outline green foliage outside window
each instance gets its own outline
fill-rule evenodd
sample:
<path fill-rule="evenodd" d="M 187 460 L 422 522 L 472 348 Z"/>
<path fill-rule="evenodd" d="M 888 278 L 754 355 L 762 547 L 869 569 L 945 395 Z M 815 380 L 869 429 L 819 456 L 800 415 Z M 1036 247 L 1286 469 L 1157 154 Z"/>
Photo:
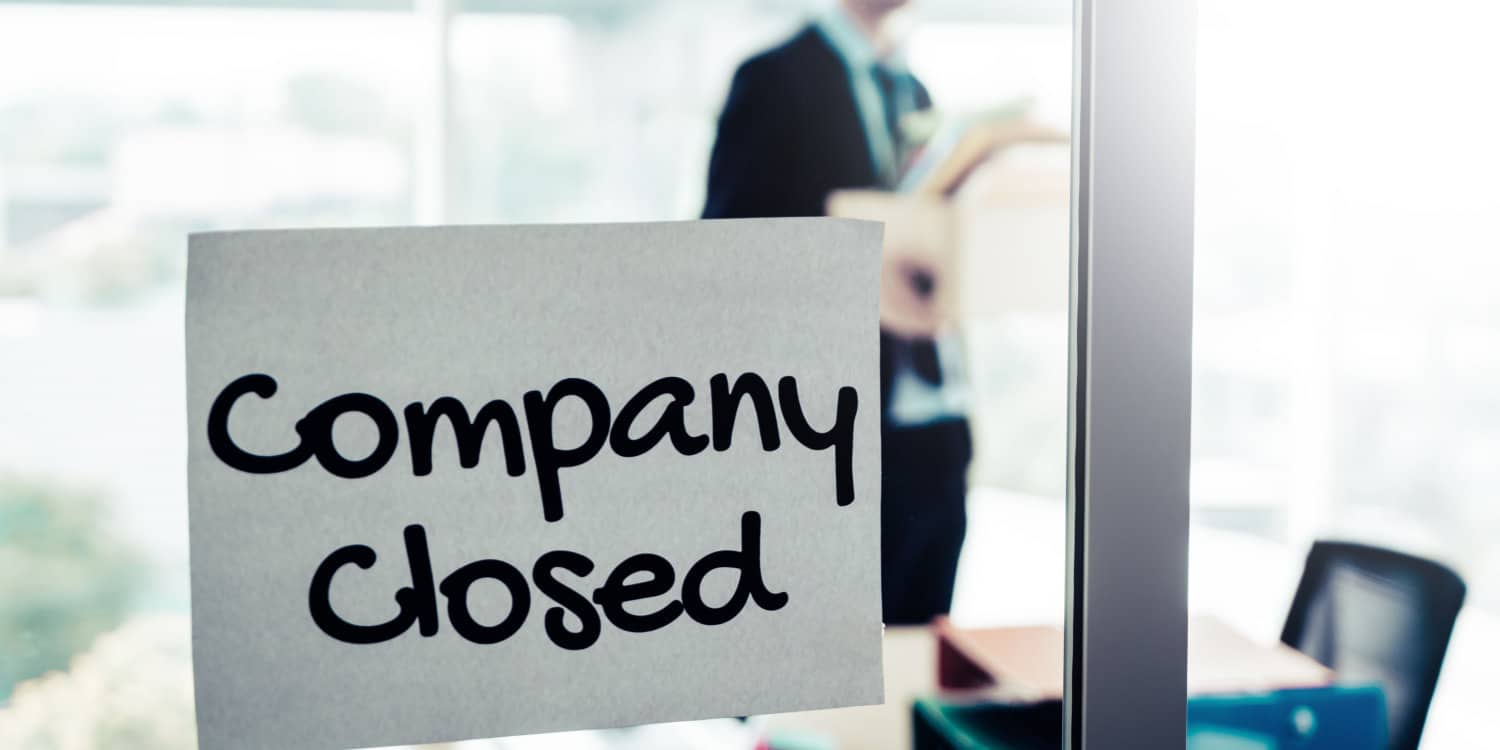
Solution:
<path fill-rule="evenodd" d="M 68 667 L 71 658 L 89 647 L 98 636 L 121 625 L 147 578 L 145 558 L 116 534 L 106 501 L 99 493 L 56 485 L 39 479 L 0 475 L 0 644 L 4 644 L 0 667 L 0 703 L 4 702 L 18 682 Z"/>

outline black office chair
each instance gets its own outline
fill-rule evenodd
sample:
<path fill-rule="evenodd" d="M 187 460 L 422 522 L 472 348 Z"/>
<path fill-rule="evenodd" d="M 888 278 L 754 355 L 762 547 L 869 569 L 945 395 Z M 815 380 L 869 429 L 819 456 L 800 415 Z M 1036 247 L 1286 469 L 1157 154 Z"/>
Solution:
<path fill-rule="evenodd" d="M 1320 541 L 1313 544 L 1280 640 L 1335 670 L 1341 682 L 1381 683 L 1386 700 L 1391 750 L 1416 750 L 1456 617 L 1465 598 L 1466 586 L 1459 576 L 1441 564 L 1389 550 L 1352 543 Z"/>

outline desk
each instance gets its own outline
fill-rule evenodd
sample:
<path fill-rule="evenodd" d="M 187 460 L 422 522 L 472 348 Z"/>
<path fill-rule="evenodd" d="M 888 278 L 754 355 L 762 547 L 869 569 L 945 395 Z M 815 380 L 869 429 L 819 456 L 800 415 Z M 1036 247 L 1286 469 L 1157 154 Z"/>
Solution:
<path fill-rule="evenodd" d="M 979 487 L 970 492 L 968 539 L 961 556 L 952 619 L 961 626 L 1061 624 L 1064 616 L 1065 568 L 1065 505 L 1058 500 Z M 1301 552 L 1267 540 L 1226 531 L 1193 527 L 1190 594 L 1193 610 L 1213 613 L 1256 642 L 1275 642 L 1301 570 Z M 885 637 L 885 705 L 758 717 L 754 721 L 768 732 L 800 732 L 827 737 L 841 749 L 909 748 L 912 699 L 936 692 L 936 643 L 926 628 L 888 628 Z M 1253 569 L 1242 562 L 1255 559 Z"/>
<path fill-rule="evenodd" d="M 1060 700 L 1064 693 L 1064 631 L 1056 625 L 965 629 L 941 618 L 933 627 L 940 641 L 938 685 L 951 689 L 985 689 L 1006 701 Z M 1279 642 L 1255 642 L 1214 616 L 1196 614 L 1188 619 L 1187 694 L 1192 696 L 1284 690 L 1290 688 L 1315 688 L 1330 685 L 1335 678 L 1331 670 L 1305 655 Z"/>
<path fill-rule="evenodd" d="M 969 533 L 960 564 L 953 612 L 955 623 L 966 626 L 1062 623 L 1065 573 L 1064 503 L 1058 500 L 979 487 L 970 492 Z M 715 721 L 714 728 L 727 732 L 708 741 L 689 736 L 674 744 L 654 735 L 649 743 L 611 745 L 594 732 L 460 743 L 465 750 L 555 750 L 582 746 L 602 750 L 615 747 L 750 748 L 764 731 L 821 735 L 840 749 L 909 748 L 912 700 L 936 692 L 936 644 L 927 628 L 889 628 L 884 638 L 885 705 L 752 717 L 747 735 L 730 739 L 734 726 Z M 1190 610 L 1215 614 L 1240 632 L 1262 643 L 1276 640 L 1300 572 L 1305 550 L 1258 537 L 1196 526 L 1192 528 Z M 1500 671 L 1500 617 L 1477 607 L 1462 612 L 1423 740 L 1423 750 L 1455 750 L 1472 747 L 1473 739 L 1493 730 L 1492 680 Z M 689 724 L 695 731 L 709 722 Z"/>
<path fill-rule="evenodd" d="M 913 703 L 937 693 L 936 672 L 937 641 L 933 631 L 925 627 L 887 628 L 884 641 L 886 703 L 880 705 L 843 709 L 782 714 L 758 717 L 751 721 L 762 734 L 773 739 L 779 735 L 824 738 L 840 750 L 894 750 L 911 747 Z M 1367 712 L 1370 695 L 1336 696 L 1343 688 L 1318 688 L 1301 693 L 1312 701 L 1334 699 L 1359 702 L 1358 711 Z M 1230 711 L 1274 711 L 1274 700 L 1259 697 L 1250 699 L 1255 705 L 1231 707 Z M 1040 747 L 1034 736 L 1029 743 L 1022 743 L 1019 747 Z M 1210 710 L 1225 710 L 1220 707 L 1206 706 Z M 1326 695 L 1318 695 L 1319 690 L 1331 691 Z M 1210 681 L 1219 674 L 1206 674 Z M 1049 710 L 1044 704 L 1039 710 L 1045 712 Z M 1354 722 L 1356 726 L 1364 724 L 1363 720 Z M 934 703 L 924 703 L 930 710 Z M 1055 702 L 1050 710 L 1057 711 Z"/>
<path fill-rule="evenodd" d="M 1060 500 L 978 486 L 970 492 L 968 541 L 962 553 L 952 616 L 958 624 L 968 626 L 1062 623 L 1065 576 L 1065 504 Z M 1277 640 L 1306 558 L 1307 546 L 1194 524 L 1190 530 L 1189 611 L 1215 615 L 1256 641 L 1269 642 Z M 1475 738 L 1488 736 L 1495 728 L 1493 701 L 1495 675 L 1500 675 L 1500 615 L 1475 595 L 1458 618 L 1423 736 L 1422 750 L 1469 750 Z M 1025 569 L 1026 575 L 1005 574 Z"/>
<path fill-rule="evenodd" d="M 1186 750 L 1385 750 L 1384 698 L 1378 685 L 1361 686 L 1331 686 L 1235 696 L 1199 696 L 1187 700 Z M 1059 750 L 1062 743 L 1062 707 L 1060 701 L 1025 704 L 954 704 L 937 699 L 920 701 L 914 706 L 915 750 L 976 750 Z"/>

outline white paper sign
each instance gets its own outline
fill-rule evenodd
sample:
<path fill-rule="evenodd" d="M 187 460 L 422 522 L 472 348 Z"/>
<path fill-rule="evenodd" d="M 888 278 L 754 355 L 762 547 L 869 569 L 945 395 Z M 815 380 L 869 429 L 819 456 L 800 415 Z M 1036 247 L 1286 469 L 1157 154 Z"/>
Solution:
<path fill-rule="evenodd" d="M 878 224 L 828 218 L 617 225 L 274 231 L 198 235 L 191 238 L 187 293 L 187 353 L 193 638 L 199 737 L 203 748 L 337 748 L 400 744 L 881 702 L 879 559 Z"/>

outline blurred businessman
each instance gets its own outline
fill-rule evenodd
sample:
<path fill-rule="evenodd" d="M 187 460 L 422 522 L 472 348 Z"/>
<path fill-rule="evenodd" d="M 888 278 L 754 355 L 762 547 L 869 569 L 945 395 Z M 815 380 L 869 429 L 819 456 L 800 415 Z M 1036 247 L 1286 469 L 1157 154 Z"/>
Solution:
<path fill-rule="evenodd" d="M 738 68 L 721 115 L 710 165 L 704 218 L 822 216 L 830 192 L 844 188 L 893 188 L 912 149 L 901 128 L 904 116 L 931 107 L 930 95 L 904 64 L 899 44 L 890 32 L 890 18 L 905 0 L 842 0 L 783 43 L 748 60 Z M 944 283 L 936 268 L 916 259 L 887 258 L 885 278 L 897 273 L 898 283 L 882 283 L 881 378 L 882 472 L 882 587 L 884 618 L 888 624 L 922 623 L 949 610 L 965 522 L 966 474 L 970 457 L 970 440 L 953 341 L 941 334 L 941 321 L 934 308 L 934 286 Z"/>

